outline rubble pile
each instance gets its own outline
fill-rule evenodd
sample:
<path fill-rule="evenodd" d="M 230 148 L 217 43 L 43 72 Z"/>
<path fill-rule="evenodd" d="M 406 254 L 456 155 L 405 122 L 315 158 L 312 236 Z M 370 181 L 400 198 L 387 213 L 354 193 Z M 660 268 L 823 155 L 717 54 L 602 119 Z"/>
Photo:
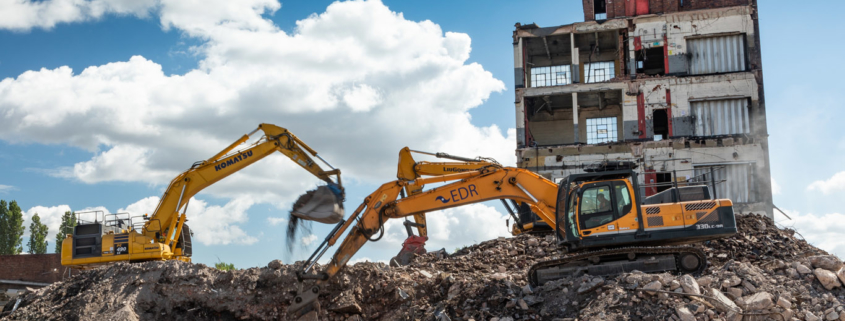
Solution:
<path fill-rule="evenodd" d="M 705 249 L 711 264 L 702 276 L 687 275 L 630 273 L 609 277 L 582 275 L 556 280 L 537 287 L 528 284 L 524 273 L 536 262 L 563 255 L 555 246 L 553 237 L 525 235 L 488 241 L 462 249 L 450 255 L 439 251 L 420 256 L 410 266 L 398 267 L 366 262 L 348 266 L 324 287 L 320 300 L 322 320 L 630 320 L 845 320 L 845 270 L 840 260 L 797 238 L 794 231 L 778 229 L 770 220 L 757 216 L 740 216 L 738 221 L 740 233 L 733 237 L 695 245 Z M 23 296 L 16 311 L 7 315 L 4 320 L 82 319 L 158 320 L 231 319 L 290 319 L 285 312 L 294 296 L 296 283 L 294 272 L 299 266 L 273 261 L 266 267 L 224 272 L 203 265 L 172 261 L 116 265 L 79 274 L 68 280 Z"/>

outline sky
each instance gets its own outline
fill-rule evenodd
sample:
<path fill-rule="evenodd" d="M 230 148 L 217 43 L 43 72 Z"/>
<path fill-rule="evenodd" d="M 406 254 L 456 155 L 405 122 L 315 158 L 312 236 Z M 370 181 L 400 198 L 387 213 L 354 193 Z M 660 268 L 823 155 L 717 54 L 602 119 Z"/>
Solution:
<path fill-rule="evenodd" d="M 206 159 L 264 122 L 288 128 L 342 171 L 350 211 L 378 186 L 395 178 L 397 155 L 402 147 L 457 155 L 493 157 L 505 165 L 513 165 L 515 144 L 512 32 L 516 22 L 553 26 L 584 20 L 579 1 L 535 1 L 529 6 L 513 1 L 464 2 L 460 1 L 332 1 L 222 0 L 188 1 L 158 0 L 0 1 L 0 199 L 16 200 L 28 218 L 37 212 L 50 229 L 51 243 L 62 212 L 98 209 L 107 212 L 152 213 L 168 182 L 195 161 Z M 845 255 L 845 212 L 837 200 L 845 196 L 845 140 L 838 125 L 845 111 L 835 97 L 845 85 L 834 76 L 845 72 L 836 54 L 844 49 L 827 21 L 835 21 L 836 8 L 822 11 L 769 0 L 760 2 L 760 25 L 775 204 L 789 215 L 775 214 L 778 224 L 796 229 L 813 243 L 839 255 Z M 317 223 L 287 253 L 284 229 L 292 201 L 319 182 L 282 155 L 273 155 L 195 195 L 188 208 L 189 224 L 194 231 L 194 263 L 234 262 L 237 267 L 261 266 L 278 257 L 287 263 L 307 258 L 331 228 Z M 429 213 L 429 250 L 454 248 L 508 235 L 503 207 L 493 202 Z M 397 254 L 406 235 L 399 219 L 389 222 L 383 240 L 365 245 L 352 261 L 384 261 Z M 798 50 L 784 45 L 796 43 L 813 44 Z"/>

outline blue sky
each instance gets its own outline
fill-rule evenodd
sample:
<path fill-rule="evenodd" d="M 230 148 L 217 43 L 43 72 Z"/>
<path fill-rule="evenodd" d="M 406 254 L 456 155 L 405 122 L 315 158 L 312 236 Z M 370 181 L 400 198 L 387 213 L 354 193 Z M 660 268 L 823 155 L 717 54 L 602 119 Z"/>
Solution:
<path fill-rule="evenodd" d="M 530 6 L 517 2 L 391 1 L 337 5 L 326 13 L 331 1 L 282 2 L 255 0 L 243 10 L 232 3 L 209 1 L 200 8 L 173 8 L 151 0 L 131 9 L 114 4 L 100 11 L 87 7 L 48 19 L 43 15 L 0 25 L 0 134 L 0 199 L 16 200 L 25 211 L 52 217 L 66 209 L 104 208 L 110 211 L 148 209 L 172 177 L 196 160 L 208 158 L 262 121 L 288 127 L 346 173 L 347 208 L 353 209 L 381 183 L 394 178 L 397 151 L 403 146 L 468 156 L 493 156 L 506 164 L 513 164 L 513 63 L 511 34 L 515 22 L 552 26 L 584 20 L 579 1 L 534 1 Z M 838 241 L 845 219 L 837 198 L 845 196 L 845 176 L 842 162 L 845 146 L 839 123 L 844 112 L 836 98 L 845 87 L 836 77 L 845 67 L 835 55 L 843 49 L 830 24 L 845 4 L 829 4 L 827 9 L 789 6 L 785 1 L 761 1 L 760 16 L 772 173 L 778 188 L 774 202 L 794 219 L 776 215 L 779 223 L 794 227 L 827 249 L 845 255 L 845 241 Z M 209 264 L 221 259 L 243 267 L 262 265 L 278 257 L 287 262 L 306 258 L 315 245 L 298 244 L 295 253 L 285 254 L 284 224 L 272 225 L 268 218 L 284 218 L 294 197 L 317 183 L 279 155 L 198 195 L 197 208 L 189 208 L 189 218 L 208 234 L 196 244 L 194 261 Z M 493 203 L 433 214 L 431 249 L 442 247 L 449 249 L 506 234 L 503 209 Z M 404 232 L 394 223 L 383 241 L 366 246 L 356 257 L 384 261 L 398 252 Z M 39 2 L 29 7 L 0 8 L 0 12 L 35 11 Z M 315 225 L 312 239 L 322 240 L 329 228 Z M 448 89 L 430 85 L 434 81 L 451 84 Z M 385 45 L 378 37 L 390 39 L 401 45 Z M 376 53 L 377 58 L 358 56 L 358 52 Z"/>

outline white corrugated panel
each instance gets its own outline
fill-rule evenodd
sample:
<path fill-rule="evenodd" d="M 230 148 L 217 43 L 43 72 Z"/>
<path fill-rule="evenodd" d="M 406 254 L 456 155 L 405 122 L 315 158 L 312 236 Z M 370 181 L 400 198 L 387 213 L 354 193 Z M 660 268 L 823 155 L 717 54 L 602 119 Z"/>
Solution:
<path fill-rule="evenodd" d="M 711 167 L 712 167 L 716 186 L 715 191 L 716 197 L 722 199 L 727 198 L 736 203 L 747 203 L 755 201 L 750 189 L 753 184 L 753 163 L 743 163 L 741 164 L 729 164 L 716 166 L 708 166 L 694 167 L 696 180 L 700 182 L 706 182 L 709 187 L 711 184 Z"/>
<path fill-rule="evenodd" d="M 750 133 L 750 124 L 747 99 L 727 99 L 721 100 L 696 101 L 691 103 L 692 111 L 695 120 L 695 127 L 694 136 L 700 136 L 730 135 Z"/>
<path fill-rule="evenodd" d="M 745 34 L 691 39 L 687 40 L 688 53 L 690 54 L 690 74 L 708 74 L 741 71 L 746 70 L 745 51 Z"/>

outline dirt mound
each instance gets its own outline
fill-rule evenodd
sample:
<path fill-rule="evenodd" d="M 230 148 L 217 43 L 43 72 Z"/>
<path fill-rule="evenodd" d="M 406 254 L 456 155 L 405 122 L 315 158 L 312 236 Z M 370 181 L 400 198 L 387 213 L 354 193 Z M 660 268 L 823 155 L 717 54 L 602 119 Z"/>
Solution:
<path fill-rule="evenodd" d="M 839 260 L 795 237 L 794 231 L 777 229 L 767 218 L 744 216 L 737 219 L 741 233 L 733 237 L 698 245 L 706 251 L 711 263 L 704 275 L 697 278 L 687 275 L 628 273 L 612 277 L 577 276 L 550 282 L 536 288 L 527 284 L 525 273 L 533 263 L 560 255 L 551 237 L 522 236 L 496 239 L 465 248 L 446 258 L 438 258 L 436 253 L 423 255 L 408 267 L 391 267 L 381 263 L 360 263 L 347 267 L 326 286 L 320 299 L 323 310 L 320 319 L 333 320 L 740 320 L 830 320 L 845 319 L 841 282 L 845 282 L 845 270 Z M 138 264 L 121 264 L 79 274 L 66 281 L 23 296 L 18 309 L 5 318 L 12 320 L 66 319 L 71 320 L 102 320 L 287 319 L 285 311 L 293 297 L 295 265 L 283 265 L 274 260 L 268 267 L 224 272 L 198 264 L 175 262 L 157 262 Z"/>

